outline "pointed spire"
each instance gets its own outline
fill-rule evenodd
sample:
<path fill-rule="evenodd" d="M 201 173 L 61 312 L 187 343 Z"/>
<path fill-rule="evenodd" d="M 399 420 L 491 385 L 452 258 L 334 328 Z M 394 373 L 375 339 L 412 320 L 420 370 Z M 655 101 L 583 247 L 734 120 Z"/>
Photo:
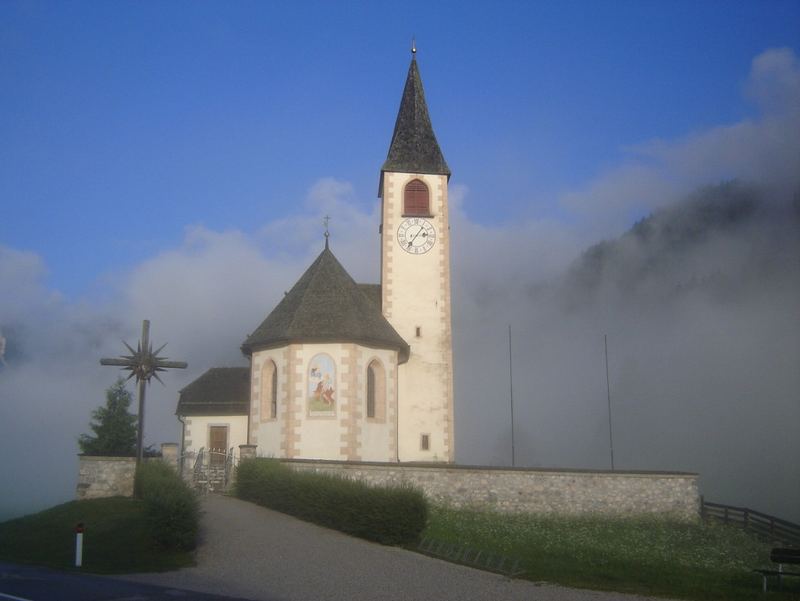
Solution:
<path fill-rule="evenodd" d="M 382 173 L 386 171 L 416 173 L 443 174 L 449 177 L 451 172 L 444 158 L 435 136 L 429 116 L 420 75 L 416 60 L 416 43 L 412 40 L 412 57 L 387 158 L 382 167 Z"/>

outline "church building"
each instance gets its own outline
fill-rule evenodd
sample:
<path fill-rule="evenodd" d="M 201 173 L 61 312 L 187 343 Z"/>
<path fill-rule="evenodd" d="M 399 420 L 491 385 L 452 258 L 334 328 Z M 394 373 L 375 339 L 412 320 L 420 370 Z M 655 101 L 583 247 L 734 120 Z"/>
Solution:
<path fill-rule="evenodd" d="M 452 365 L 448 185 L 450 171 L 436 139 L 429 116 L 416 58 L 413 53 L 387 157 L 380 171 L 381 225 L 380 284 L 357 284 L 337 260 L 326 235 L 324 249 L 286 295 L 240 346 L 250 362 L 250 368 L 214 368 L 181 390 L 177 413 L 183 425 L 183 453 L 212 448 L 237 448 L 239 444 L 257 445 L 257 455 L 284 458 L 390 462 L 454 462 L 453 369 Z"/>

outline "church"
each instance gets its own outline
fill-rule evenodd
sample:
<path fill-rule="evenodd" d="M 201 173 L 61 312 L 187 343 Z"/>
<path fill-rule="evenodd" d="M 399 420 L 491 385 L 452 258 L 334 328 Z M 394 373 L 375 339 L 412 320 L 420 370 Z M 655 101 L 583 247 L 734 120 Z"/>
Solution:
<path fill-rule="evenodd" d="M 334 255 L 326 233 L 324 249 L 281 300 L 240 346 L 250 365 L 244 368 L 212 368 L 181 390 L 176 413 L 182 424 L 182 447 L 184 455 L 204 449 L 227 450 L 244 444 L 255 445 L 258 455 L 281 458 L 381 462 L 454 462 L 454 422 L 448 186 L 450 171 L 433 131 L 414 49 L 386 159 L 380 171 L 379 192 L 381 203 L 380 284 L 356 283 Z"/>

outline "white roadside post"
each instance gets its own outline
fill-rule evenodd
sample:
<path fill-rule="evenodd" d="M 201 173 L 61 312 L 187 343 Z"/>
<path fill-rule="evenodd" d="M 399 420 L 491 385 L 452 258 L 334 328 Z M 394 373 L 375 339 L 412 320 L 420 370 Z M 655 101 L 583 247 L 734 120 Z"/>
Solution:
<path fill-rule="evenodd" d="M 76 535 L 75 558 L 75 567 L 82 567 L 83 542 L 83 534 L 85 529 L 83 523 L 78 523 L 75 529 Z"/>

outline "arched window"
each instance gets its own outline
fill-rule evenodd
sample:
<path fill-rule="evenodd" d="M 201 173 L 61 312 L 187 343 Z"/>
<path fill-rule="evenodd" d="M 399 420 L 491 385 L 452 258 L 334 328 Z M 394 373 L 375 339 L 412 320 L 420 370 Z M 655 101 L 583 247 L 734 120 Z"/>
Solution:
<path fill-rule="evenodd" d="M 414 179 L 407 184 L 404 191 L 403 215 L 409 215 L 430 216 L 430 207 L 428 187 L 419 179 Z"/>
<path fill-rule="evenodd" d="M 261 406 L 260 417 L 261 421 L 265 421 L 277 418 L 277 390 L 278 386 L 277 377 L 277 369 L 275 363 L 269 359 L 262 364 L 260 398 Z"/>
<path fill-rule="evenodd" d="M 368 418 L 375 418 L 375 370 L 372 364 L 370 364 L 367 371 L 367 404 L 366 413 Z"/>
<path fill-rule="evenodd" d="M 366 418 L 381 421 L 385 419 L 386 384 L 384 368 L 378 360 L 374 360 L 369 363 L 367 370 L 366 411 Z"/>
<path fill-rule="evenodd" d="M 270 417 L 273 419 L 277 418 L 277 369 L 273 369 L 272 376 L 271 394 L 270 407 Z"/>

